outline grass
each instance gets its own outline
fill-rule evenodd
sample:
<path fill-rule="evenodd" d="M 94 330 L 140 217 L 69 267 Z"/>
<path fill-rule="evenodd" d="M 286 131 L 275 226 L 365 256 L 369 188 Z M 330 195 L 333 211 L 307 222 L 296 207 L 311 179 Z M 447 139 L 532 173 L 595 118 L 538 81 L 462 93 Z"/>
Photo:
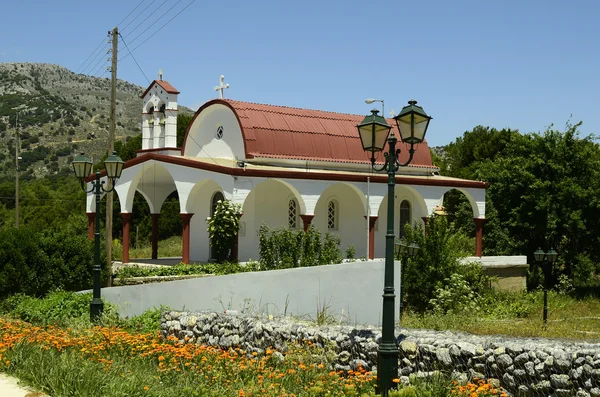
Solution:
<path fill-rule="evenodd" d="M 283 357 L 270 348 L 260 354 L 236 348 L 227 351 L 204 345 L 178 343 L 175 338 L 160 339 L 158 332 L 140 333 L 109 326 L 81 327 L 36 326 L 22 321 L 0 317 L 0 371 L 17 377 L 23 382 L 54 396 L 95 396 L 99 397 L 140 396 L 235 396 L 239 397 L 254 396 L 284 397 L 317 396 L 374 396 L 376 376 L 360 368 L 355 371 L 332 371 L 327 352 L 314 347 L 297 343 L 289 345 Z M 460 385 L 441 375 L 428 380 L 413 379 L 413 386 L 400 386 L 400 390 L 390 393 L 390 397 L 428 396 L 433 397 L 462 396 L 505 396 L 504 392 L 482 381 L 475 381 Z"/>
<path fill-rule="evenodd" d="M 167 239 L 158 241 L 158 252 L 160 257 L 180 257 L 182 254 L 182 240 L 181 236 L 174 236 Z M 130 259 L 134 259 L 151 258 L 152 254 L 152 249 L 151 245 L 145 245 L 136 248 L 132 246 L 130 248 Z M 114 260 L 121 260 L 122 256 L 122 246 L 119 240 L 113 241 L 112 256 Z"/>
<path fill-rule="evenodd" d="M 402 327 L 462 331 L 479 335 L 494 335 L 498 334 L 516 337 L 541 337 L 582 340 L 591 341 L 600 340 L 600 300 L 593 298 L 576 299 L 570 296 L 550 291 L 548 295 L 548 322 L 545 328 L 543 322 L 543 293 L 539 291 L 527 293 L 495 293 L 483 300 L 479 307 L 479 310 L 444 314 L 429 312 L 422 314 L 411 312 L 404 313 Z"/>
<path fill-rule="evenodd" d="M 88 307 L 90 296 L 65 292 L 55 292 L 42 299 L 16 295 L 0 303 L 0 333 L 0 370 L 18 378 L 24 383 L 53 396 L 223 396 L 276 396 L 280 397 L 305 396 L 375 396 L 376 375 L 362 369 L 346 372 L 332 370 L 332 353 L 309 344 L 291 343 L 280 353 L 271 348 L 259 353 L 238 348 L 223 350 L 204 345 L 178 343 L 174 337 L 163 339 L 159 337 L 161 309 L 152 310 L 130 320 L 120 320 L 111 305 L 107 305 L 101 326 L 94 326 L 89 322 Z M 390 397 L 503 396 L 502 391 L 482 381 L 459 385 L 442 374 L 431 379 L 411 379 L 412 386 L 403 386 L 397 391 L 390 393 Z M 14 317 L 30 319 L 34 324 L 23 321 Z"/>

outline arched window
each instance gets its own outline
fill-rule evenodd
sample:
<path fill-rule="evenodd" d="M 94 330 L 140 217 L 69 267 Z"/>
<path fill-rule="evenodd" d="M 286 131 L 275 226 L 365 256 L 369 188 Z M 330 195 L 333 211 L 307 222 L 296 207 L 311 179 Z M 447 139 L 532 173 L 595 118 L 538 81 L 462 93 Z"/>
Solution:
<path fill-rule="evenodd" d="M 411 224 L 411 206 L 409 201 L 407 200 L 403 200 L 400 205 L 400 214 L 399 231 L 399 235 L 401 239 L 405 236 L 405 232 L 404 228 L 406 224 Z"/>
<path fill-rule="evenodd" d="M 219 191 L 218 191 L 214 193 L 211 201 L 210 216 L 212 217 L 214 214 L 216 210 L 217 205 L 219 201 L 223 201 L 224 199 L 223 193 Z"/>
<path fill-rule="evenodd" d="M 163 113 L 165 112 L 166 108 L 166 104 L 163 103 L 160 107 L 160 110 L 159 111 Z"/>
<path fill-rule="evenodd" d="M 327 218 L 328 222 L 328 229 L 331 230 L 337 230 L 339 225 L 338 218 L 338 205 L 336 201 L 332 200 L 333 201 L 329 201 L 328 206 Z"/>
<path fill-rule="evenodd" d="M 288 227 L 291 229 L 295 229 L 297 228 L 298 220 L 298 205 L 296 200 L 294 199 L 290 199 L 288 203 Z"/>

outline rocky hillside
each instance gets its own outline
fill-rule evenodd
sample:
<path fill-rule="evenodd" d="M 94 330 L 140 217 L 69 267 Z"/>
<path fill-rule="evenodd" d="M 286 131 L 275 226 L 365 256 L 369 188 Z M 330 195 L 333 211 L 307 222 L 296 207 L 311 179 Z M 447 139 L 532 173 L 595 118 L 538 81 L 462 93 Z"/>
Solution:
<path fill-rule="evenodd" d="M 67 69 L 57 65 L 34 63 L 0 63 L 0 175 L 14 174 L 15 126 L 18 117 L 21 153 L 20 169 L 24 178 L 47 175 L 67 166 L 77 152 L 84 151 L 97 160 L 106 152 L 109 124 L 110 94 L 110 79 L 93 77 L 74 73 Z M 116 140 L 126 140 L 141 133 L 140 124 L 141 94 L 144 88 L 118 79 L 117 88 L 117 117 Z M 184 113 L 191 112 L 190 108 L 180 108 Z"/>

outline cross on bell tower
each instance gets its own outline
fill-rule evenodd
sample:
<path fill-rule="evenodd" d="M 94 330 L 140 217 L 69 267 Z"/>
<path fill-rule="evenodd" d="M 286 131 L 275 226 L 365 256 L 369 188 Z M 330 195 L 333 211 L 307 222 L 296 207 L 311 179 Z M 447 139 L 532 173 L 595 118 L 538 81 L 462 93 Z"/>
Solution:
<path fill-rule="evenodd" d="M 225 84 L 224 81 L 224 75 L 221 75 L 220 78 L 220 85 L 215 87 L 215 91 L 219 91 L 220 99 L 224 98 L 223 97 L 223 90 L 229 88 L 229 84 Z"/>
<path fill-rule="evenodd" d="M 163 73 L 162 69 L 159 69 L 158 74 L 159 80 L 162 81 L 163 79 Z"/>

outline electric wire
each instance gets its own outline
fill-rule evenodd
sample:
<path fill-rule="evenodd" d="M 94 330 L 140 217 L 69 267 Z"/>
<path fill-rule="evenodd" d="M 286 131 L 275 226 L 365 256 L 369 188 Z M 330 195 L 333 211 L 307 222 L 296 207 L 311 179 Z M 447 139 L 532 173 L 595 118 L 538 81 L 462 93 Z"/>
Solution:
<path fill-rule="evenodd" d="M 95 54 L 105 41 L 106 39 L 107 38 L 103 38 L 99 45 L 98 45 L 86 59 L 79 67 L 76 71 L 75 73 L 79 73 L 77 72 L 82 69 L 82 68 L 88 61 L 94 55 L 94 59 L 97 57 L 97 53 L 96 55 L 93 54 Z"/>
<path fill-rule="evenodd" d="M 163 17 L 170 12 L 173 8 L 183 0 L 178 0 L 177 3 L 170 8 L 164 13 L 157 18 L 149 24 L 149 26 L 140 33 L 133 39 L 129 42 L 133 43 L 134 42 L 153 26 Z M 142 20 L 133 30 L 133 31 L 129 33 L 129 36 L 139 28 L 145 21 L 146 20 Z M 165 0 L 157 9 L 152 12 L 156 12 L 160 10 L 163 6 L 167 4 L 167 0 Z M 152 15 L 150 13 L 149 17 Z"/>
<path fill-rule="evenodd" d="M 119 35 L 121 38 L 126 47 L 129 52 L 129 55 L 131 55 L 135 63 L 140 71 L 146 79 L 149 85 L 150 83 L 150 81 L 143 71 L 136 59 L 131 52 L 131 51 L 129 48 L 122 35 L 119 32 Z"/>
<path fill-rule="evenodd" d="M 145 43 L 156 34 L 159 32 L 167 25 L 184 11 L 192 4 L 197 0 L 191 0 L 190 3 L 189 3 L 170 19 L 164 24 L 156 31 L 145 40 L 134 48 L 131 52 L 132 53 L 138 48 Z M 128 55 L 127 55 L 121 60 L 125 59 Z"/>
<path fill-rule="evenodd" d="M 97 66 L 99 63 L 106 55 L 109 50 L 109 45 L 107 42 L 104 47 L 102 47 L 100 52 L 89 61 L 88 65 L 81 70 L 82 75 L 83 74 L 88 74 L 92 71 L 97 68 Z"/>
<path fill-rule="evenodd" d="M 117 27 L 125 21 L 131 14 L 145 2 L 145 0 L 142 0 L 133 10 L 129 12 L 129 14 L 120 21 L 117 25 Z M 135 20 L 137 17 L 133 19 Z M 138 15 L 139 17 L 139 14 Z"/>
<path fill-rule="evenodd" d="M 154 0 L 143 10 L 121 30 L 124 33 L 127 28 L 147 11 L 150 10 L 150 14 L 142 18 L 141 22 L 136 25 L 131 32 L 127 33 L 129 35 L 133 34 L 146 20 L 148 18 L 153 14 L 151 13 L 156 11 L 162 7 L 162 5 L 157 8 L 156 10 L 152 10 L 152 5 L 158 0 Z M 164 1 L 163 5 L 167 3 L 167 0 L 164 0 Z"/>
<path fill-rule="evenodd" d="M 104 50 L 100 55 L 100 57 L 96 57 L 94 60 L 95 62 L 92 66 L 91 62 L 90 65 L 83 70 L 82 71 L 83 74 L 90 74 L 92 71 L 97 69 L 99 64 L 103 61 L 106 62 L 106 60 L 105 56 L 106 56 L 109 45 L 107 43 L 104 48 Z"/>

